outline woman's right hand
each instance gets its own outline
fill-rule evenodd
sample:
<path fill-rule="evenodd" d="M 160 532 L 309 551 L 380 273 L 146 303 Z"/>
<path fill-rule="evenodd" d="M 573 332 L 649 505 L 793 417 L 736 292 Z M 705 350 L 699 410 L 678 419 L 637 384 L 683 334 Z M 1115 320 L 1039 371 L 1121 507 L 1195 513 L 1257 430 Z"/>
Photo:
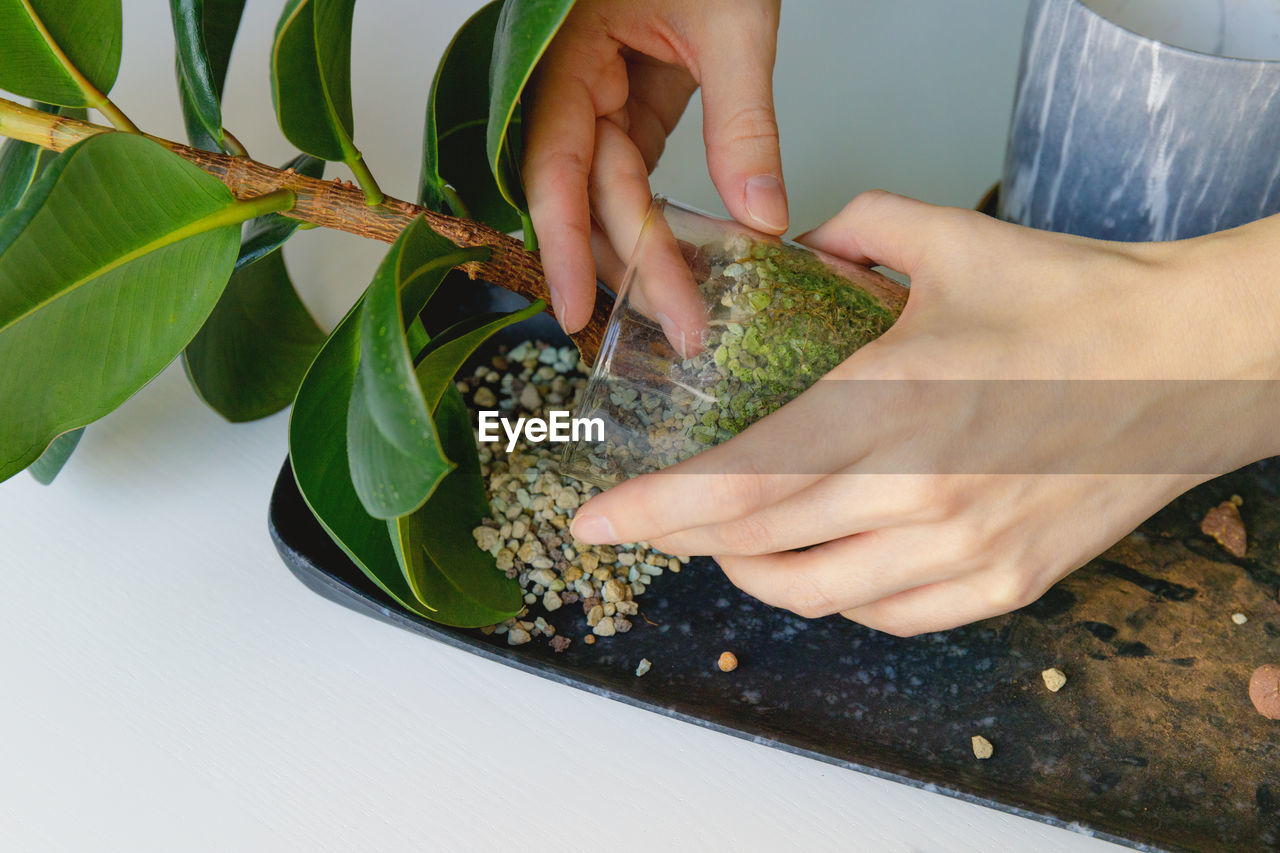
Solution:
<path fill-rule="evenodd" d="M 651 195 L 647 179 L 694 90 L 703 87 L 703 131 L 710 174 L 728 210 L 739 222 L 769 233 L 781 234 L 789 223 L 772 95 L 772 78 L 780 0 L 580 0 L 549 46 L 526 93 L 523 176 L 532 219 L 538 235 L 555 315 L 568 332 L 583 328 L 592 313 L 598 262 L 601 276 L 616 275 L 639 232 Z"/>

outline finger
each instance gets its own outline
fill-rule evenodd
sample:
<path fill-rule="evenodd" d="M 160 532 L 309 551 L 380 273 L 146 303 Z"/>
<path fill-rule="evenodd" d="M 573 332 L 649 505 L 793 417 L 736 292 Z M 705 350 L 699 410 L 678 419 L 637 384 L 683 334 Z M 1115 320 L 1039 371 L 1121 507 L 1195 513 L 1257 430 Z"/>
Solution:
<path fill-rule="evenodd" d="M 937 559 L 918 528 L 871 531 L 843 538 L 807 550 L 760 556 L 715 556 L 716 560 L 729 579 L 744 592 L 770 605 L 787 609 L 807 618 L 816 618 L 856 608 L 918 586 L 942 581 L 959 573 L 963 567 Z"/>
<path fill-rule="evenodd" d="M 595 152 L 589 178 L 589 196 L 593 215 L 610 241 L 616 255 L 624 259 L 631 257 L 652 198 L 648 182 L 648 173 L 642 156 L 624 130 L 607 118 L 596 121 L 594 148 Z"/>
<path fill-rule="evenodd" d="M 863 457 L 876 442 L 880 430 L 872 415 L 882 408 L 870 397 L 888 383 L 865 382 L 853 383 L 825 378 L 785 405 L 727 441 L 665 470 L 628 480 L 591 499 L 576 513 L 572 530 L 577 539 L 597 544 L 654 540 L 681 531 L 741 519 L 794 494 L 832 472 L 843 470 Z M 806 437 L 802 446 L 796 447 L 796 436 Z M 779 448 L 797 448 L 781 454 Z"/>
<path fill-rule="evenodd" d="M 902 637 L 950 629 L 1010 612 L 1031 603 L 1045 591 L 1030 583 L 993 569 L 957 579 L 929 584 L 901 592 L 862 606 L 843 611 L 842 616 L 876 630 Z"/>
<path fill-rule="evenodd" d="M 627 58 L 629 82 L 629 97 L 627 108 L 630 120 L 628 132 L 643 156 L 648 169 L 652 171 L 664 149 L 666 140 L 678 123 L 697 85 L 687 69 L 678 65 L 661 62 L 645 55 L 623 52 Z"/>
<path fill-rule="evenodd" d="M 776 51 L 777 11 L 772 8 L 743 8 L 728 27 L 717 21 L 718 32 L 705 34 L 705 42 L 715 47 L 698 61 L 704 114 L 703 131 L 710 174 L 730 213 L 740 222 L 777 235 L 785 231 L 789 222 L 772 88 L 772 75 Z"/>
<path fill-rule="evenodd" d="M 631 260 L 631 277 L 627 296 L 629 307 L 642 313 L 659 324 L 680 357 L 688 357 L 700 349 L 700 342 L 705 336 L 705 302 L 674 237 L 661 217 L 655 216 L 648 226 L 645 249 L 642 255 L 635 253 L 635 246 L 649 211 L 651 199 L 646 167 L 632 140 L 613 120 L 605 118 L 597 122 L 595 154 L 589 186 L 594 218 L 606 234 L 616 256 Z"/>
<path fill-rule="evenodd" d="M 625 262 L 616 254 L 610 241 L 598 225 L 593 224 L 590 243 L 598 278 L 616 294 L 622 283 L 626 267 Z"/>
<path fill-rule="evenodd" d="M 941 207 L 881 190 L 860 193 L 835 216 L 819 227 L 796 239 L 806 245 L 865 265 L 882 265 L 913 276 L 926 250 L 937 242 L 940 230 L 958 217 L 971 213 L 953 208 Z"/>
<path fill-rule="evenodd" d="M 590 221 L 588 181 L 593 155 L 597 117 L 620 109 L 626 99 L 625 67 L 616 52 L 585 55 L 561 47 L 562 42 L 549 49 L 527 104 L 522 175 L 531 217 L 541 245 L 541 256 L 551 296 L 553 313 L 567 332 L 578 331 L 589 321 L 595 294 L 595 276 L 590 247 Z"/>
<path fill-rule="evenodd" d="M 921 494 L 929 491 L 930 478 L 912 475 L 862 474 L 847 470 L 823 478 L 788 498 L 738 519 L 685 530 L 647 541 L 666 553 L 697 555 L 757 556 L 812 546 L 871 530 L 937 520 L 941 508 L 938 504 L 921 498 Z"/>

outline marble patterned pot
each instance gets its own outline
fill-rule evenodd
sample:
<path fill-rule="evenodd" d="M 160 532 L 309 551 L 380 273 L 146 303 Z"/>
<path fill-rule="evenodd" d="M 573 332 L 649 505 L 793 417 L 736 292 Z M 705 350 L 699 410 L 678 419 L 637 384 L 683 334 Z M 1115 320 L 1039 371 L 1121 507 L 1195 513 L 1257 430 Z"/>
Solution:
<path fill-rule="evenodd" d="M 1272 0 L 1033 0 L 1028 16 L 998 211 L 1001 218 L 1037 228 L 1124 241 L 1171 240 L 1217 231 L 1280 212 L 1280 5 Z"/>

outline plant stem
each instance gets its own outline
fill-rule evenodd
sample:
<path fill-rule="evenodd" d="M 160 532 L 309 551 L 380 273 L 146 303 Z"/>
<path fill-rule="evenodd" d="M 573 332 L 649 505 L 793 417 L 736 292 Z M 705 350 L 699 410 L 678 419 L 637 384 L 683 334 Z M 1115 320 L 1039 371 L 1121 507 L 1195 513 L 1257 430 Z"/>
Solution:
<path fill-rule="evenodd" d="M 95 102 L 91 102 L 91 106 L 99 110 L 103 115 L 117 130 L 137 134 L 141 133 L 140 129 L 105 95 L 100 95 L 101 99 Z"/>
<path fill-rule="evenodd" d="M 356 151 L 346 163 L 352 171 L 357 182 L 364 192 L 367 206 L 375 206 L 381 204 L 385 197 L 365 162 L 362 154 Z"/>
<path fill-rule="evenodd" d="M 361 189 L 338 180 L 326 181 L 283 170 L 243 157 L 206 152 L 163 139 L 148 137 L 221 180 L 238 199 L 250 200 L 284 188 L 293 192 L 297 202 L 281 214 L 304 222 L 390 243 L 417 217 L 421 215 L 434 230 L 461 246 L 488 246 L 493 251 L 487 261 L 467 263 L 461 267 L 472 279 L 481 278 L 531 299 L 542 299 L 550 305 L 549 292 L 538 255 L 525 251 L 519 240 L 473 220 L 451 217 L 389 196 L 377 205 L 369 205 Z M 109 128 L 46 113 L 0 98 L 0 134 L 59 152 L 97 133 L 112 132 Z M 613 302 L 598 292 L 593 315 L 585 328 L 571 335 L 584 359 L 592 364 L 598 352 Z"/>

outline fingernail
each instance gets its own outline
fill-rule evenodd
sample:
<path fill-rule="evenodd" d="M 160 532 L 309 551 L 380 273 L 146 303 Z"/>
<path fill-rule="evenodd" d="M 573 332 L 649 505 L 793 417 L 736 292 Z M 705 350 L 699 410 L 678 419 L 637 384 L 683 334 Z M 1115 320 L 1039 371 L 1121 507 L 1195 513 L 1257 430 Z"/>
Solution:
<path fill-rule="evenodd" d="M 745 202 L 748 215 L 767 230 L 782 231 L 786 229 L 789 219 L 787 200 L 781 181 L 774 175 L 765 174 L 751 177 L 745 184 Z"/>
<path fill-rule="evenodd" d="M 687 344 L 684 331 L 664 312 L 657 312 L 655 316 L 669 342 L 681 357 L 688 357 Z"/>
<path fill-rule="evenodd" d="M 572 521 L 570 531 L 573 537 L 591 544 L 617 544 L 618 540 L 612 525 L 607 517 L 597 514 L 578 515 Z"/>
<path fill-rule="evenodd" d="M 550 299 L 552 306 L 552 312 L 557 320 L 563 328 L 565 323 L 564 304 L 564 300 L 556 286 L 553 284 L 549 284 Z"/>

